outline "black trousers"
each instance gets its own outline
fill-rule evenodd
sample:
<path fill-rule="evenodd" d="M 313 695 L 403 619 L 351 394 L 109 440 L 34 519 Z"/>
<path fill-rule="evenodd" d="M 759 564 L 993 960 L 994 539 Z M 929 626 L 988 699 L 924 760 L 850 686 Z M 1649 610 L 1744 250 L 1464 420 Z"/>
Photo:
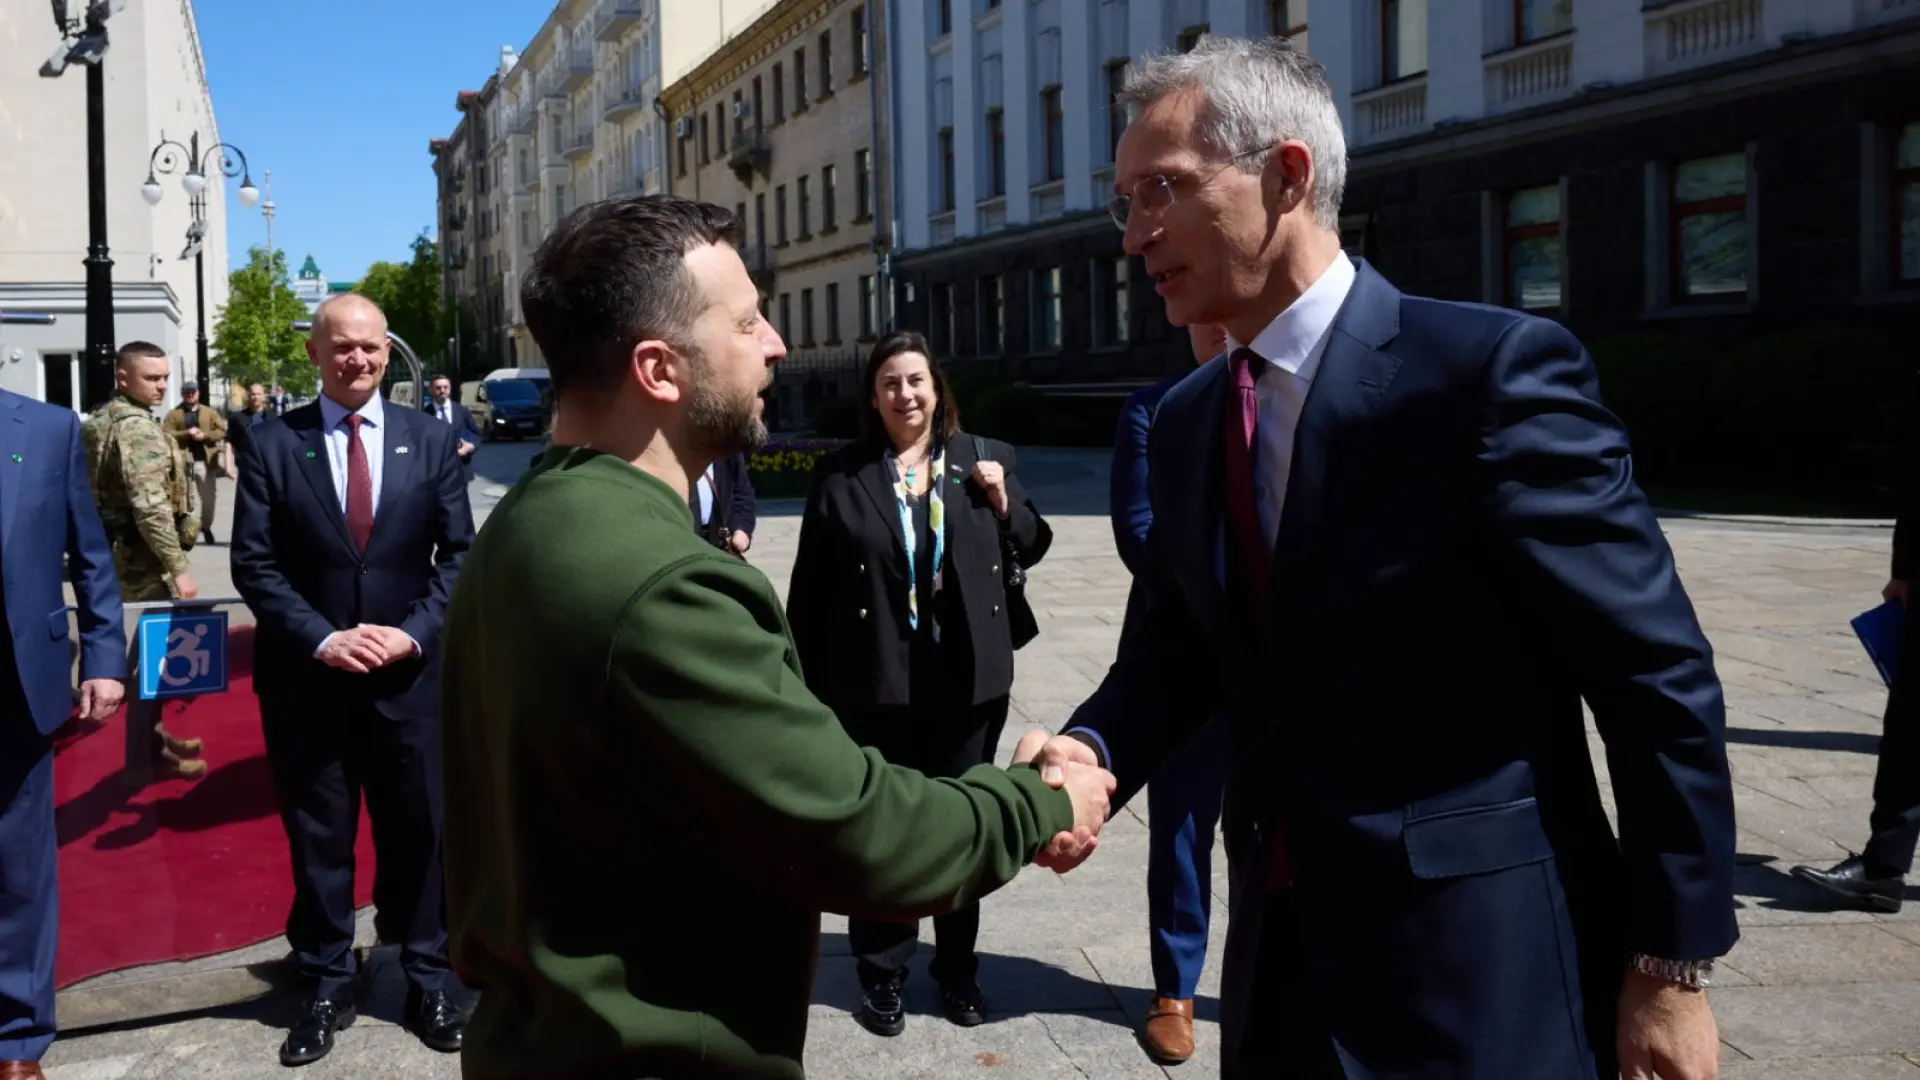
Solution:
<path fill-rule="evenodd" d="M 1260 925 L 1260 950 L 1252 1004 L 1237 1061 L 1223 1063 L 1223 1077 L 1233 1080 L 1343 1080 L 1345 1074 L 1333 1046 L 1321 999 L 1309 976 L 1295 903 L 1289 893 L 1270 897 Z"/>
<path fill-rule="evenodd" d="M 974 767 L 993 760 L 1008 713 L 1009 699 L 1003 696 L 977 705 L 937 705 L 882 708 L 847 725 L 856 741 L 879 750 L 889 763 L 914 768 L 931 777 L 954 778 Z M 850 918 L 849 941 L 863 989 L 903 975 L 918 946 L 918 922 L 887 922 Z M 975 979 L 978 967 L 977 942 L 980 914 L 977 901 L 953 913 L 933 917 L 937 952 L 928 972 L 940 983 L 966 985 Z"/>
<path fill-rule="evenodd" d="M 1911 871 L 1920 834 L 1920 594 L 1905 608 L 1900 651 L 1886 709 L 1873 791 L 1874 804 L 1870 822 L 1871 835 L 1862 856 L 1874 876 L 1902 876 Z"/>
<path fill-rule="evenodd" d="M 378 940 L 402 945 L 402 965 L 410 986 L 422 991 L 445 990 L 449 972 L 441 858 L 441 796 L 437 718 L 389 718 L 368 702 L 310 701 L 276 695 L 260 699 L 267 752 L 291 852 L 295 894 L 286 929 L 301 973 L 314 981 L 316 997 L 343 1001 L 358 975 L 353 951 L 355 844 L 362 793 L 371 817 L 376 856 L 374 895 Z"/>

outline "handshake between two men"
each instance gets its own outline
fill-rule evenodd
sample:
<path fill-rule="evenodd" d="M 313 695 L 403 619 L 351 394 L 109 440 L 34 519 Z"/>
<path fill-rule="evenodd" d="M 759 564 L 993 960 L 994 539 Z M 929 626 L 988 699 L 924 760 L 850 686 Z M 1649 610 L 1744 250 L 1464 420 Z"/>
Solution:
<path fill-rule="evenodd" d="M 1055 788 L 1065 788 L 1074 802 L 1075 826 L 1071 832 L 1059 832 L 1035 858 L 1033 863 L 1064 874 L 1082 864 L 1098 846 L 1098 836 L 1111 811 L 1111 798 L 1118 784 L 1113 774 L 1101 766 L 1093 748 L 1069 736 L 1052 736 L 1040 729 L 1024 735 L 1015 748 L 1012 764 L 1035 764 L 1044 782 Z"/>

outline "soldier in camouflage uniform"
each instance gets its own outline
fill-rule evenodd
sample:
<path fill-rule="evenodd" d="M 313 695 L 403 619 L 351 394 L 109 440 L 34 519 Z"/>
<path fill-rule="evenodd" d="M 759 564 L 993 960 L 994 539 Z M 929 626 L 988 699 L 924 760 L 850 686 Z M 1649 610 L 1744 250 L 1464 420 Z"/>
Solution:
<path fill-rule="evenodd" d="M 199 515 L 184 453 L 166 433 L 152 410 L 165 398 L 171 365 L 165 351 L 153 344 L 134 341 L 120 348 L 116 361 L 117 393 L 82 423 L 89 476 L 100 516 L 110 541 L 125 602 L 196 598 L 197 588 L 189 573 L 186 554 L 199 534 Z M 207 765 L 199 759 L 201 740 L 175 738 L 159 726 L 157 716 L 147 750 L 157 778 L 196 778 L 206 772 Z M 130 753 L 139 736 L 129 731 Z"/>

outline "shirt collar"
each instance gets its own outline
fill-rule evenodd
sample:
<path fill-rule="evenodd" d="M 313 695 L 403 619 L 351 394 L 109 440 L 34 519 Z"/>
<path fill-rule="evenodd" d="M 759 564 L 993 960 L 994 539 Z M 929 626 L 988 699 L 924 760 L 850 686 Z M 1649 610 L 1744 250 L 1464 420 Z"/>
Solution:
<path fill-rule="evenodd" d="M 1320 344 L 1327 335 L 1357 276 L 1353 263 L 1344 252 L 1336 256 L 1318 279 L 1247 345 L 1255 353 L 1274 365 L 1310 382 L 1318 365 Z M 1242 346 L 1229 337 L 1229 352 Z"/>
<path fill-rule="evenodd" d="M 382 395 L 377 392 L 358 410 L 349 410 L 323 392 L 318 398 L 323 416 L 324 429 L 330 431 L 341 426 L 350 412 L 362 416 L 366 423 L 375 428 L 382 428 L 384 420 L 384 408 Z"/>

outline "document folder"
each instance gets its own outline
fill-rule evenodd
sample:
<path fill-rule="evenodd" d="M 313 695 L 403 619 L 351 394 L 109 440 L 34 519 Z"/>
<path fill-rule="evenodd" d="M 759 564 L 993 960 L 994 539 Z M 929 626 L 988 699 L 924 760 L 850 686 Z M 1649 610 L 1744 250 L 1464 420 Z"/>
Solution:
<path fill-rule="evenodd" d="M 1905 615 L 1903 603 L 1895 598 L 1852 619 L 1851 624 L 1886 685 L 1891 686 L 1897 664 Z"/>

